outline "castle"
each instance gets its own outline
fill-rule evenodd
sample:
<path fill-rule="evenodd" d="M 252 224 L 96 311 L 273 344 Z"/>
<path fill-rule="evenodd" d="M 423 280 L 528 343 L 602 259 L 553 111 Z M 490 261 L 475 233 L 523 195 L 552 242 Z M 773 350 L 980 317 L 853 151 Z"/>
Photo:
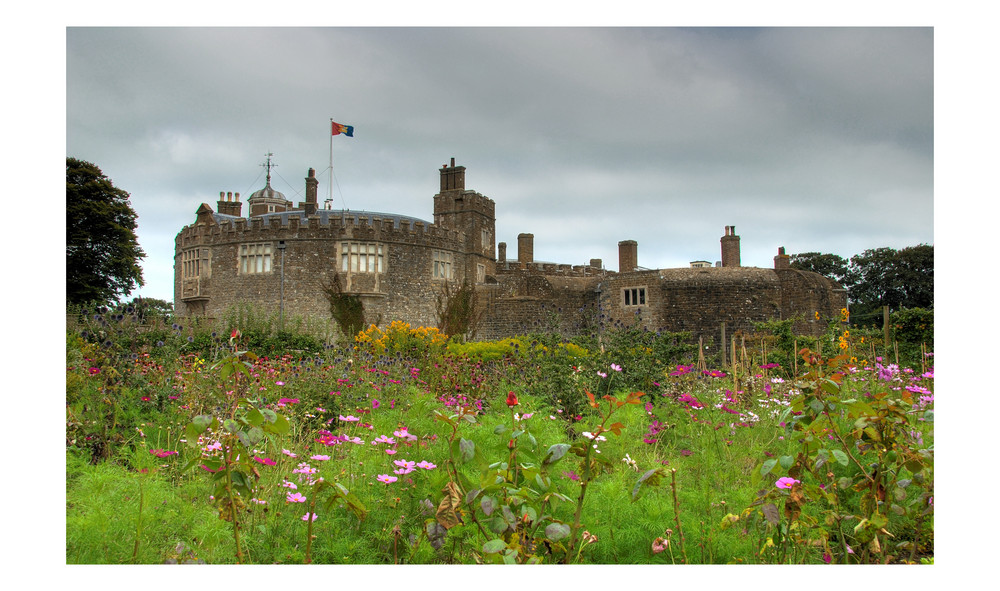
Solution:
<path fill-rule="evenodd" d="M 783 247 L 778 249 L 773 269 L 740 267 L 740 238 L 729 225 L 721 238 L 721 263 L 692 262 L 690 268 L 645 269 L 638 266 L 638 244 L 630 239 L 619 242 L 619 271 L 607 270 L 599 258 L 582 265 L 544 263 L 533 260 L 533 234 L 521 233 L 517 240 L 517 259 L 508 259 L 506 243 L 495 244 L 495 201 L 465 187 L 465 167 L 452 160 L 440 168 L 440 190 L 433 198 L 433 222 L 396 214 L 320 208 L 317 199 L 318 181 L 312 168 L 305 179 L 305 201 L 295 205 L 270 186 L 269 168 L 265 187 L 248 197 L 249 214 L 243 218 L 239 193 L 220 193 L 216 211 L 203 202 L 197 210 L 195 222 L 179 231 L 175 243 L 175 310 L 179 316 L 222 317 L 227 308 L 242 301 L 289 316 L 331 317 L 329 289 L 358 298 L 368 321 L 402 320 L 414 326 L 438 326 L 438 302 L 447 285 L 474 284 L 481 313 L 475 337 L 491 339 L 550 329 L 569 337 L 600 324 L 625 324 L 655 331 L 686 332 L 718 343 L 723 322 L 730 332 L 753 330 L 753 322 L 794 318 L 794 332 L 818 337 L 846 304 L 846 292 L 839 284 L 819 274 L 791 269 Z"/>

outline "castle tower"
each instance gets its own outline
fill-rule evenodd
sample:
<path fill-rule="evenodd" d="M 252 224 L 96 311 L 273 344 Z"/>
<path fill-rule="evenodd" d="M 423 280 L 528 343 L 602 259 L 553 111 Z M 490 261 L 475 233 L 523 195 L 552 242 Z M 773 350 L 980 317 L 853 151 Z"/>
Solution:
<path fill-rule="evenodd" d="M 465 277 L 471 282 L 482 282 L 486 276 L 495 274 L 495 205 L 494 201 L 474 191 L 465 189 L 465 166 L 456 166 L 455 158 L 451 158 L 450 164 L 444 164 L 440 170 L 440 192 L 434 196 L 434 223 L 441 227 L 461 231 L 465 237 Z"/>
<path fill-rule="evenodd" d="M 725 234 L 721 239 L 722 267 L 740 267 L 740 238 L 735 233 L 735 226 L 725 226 Z"/>

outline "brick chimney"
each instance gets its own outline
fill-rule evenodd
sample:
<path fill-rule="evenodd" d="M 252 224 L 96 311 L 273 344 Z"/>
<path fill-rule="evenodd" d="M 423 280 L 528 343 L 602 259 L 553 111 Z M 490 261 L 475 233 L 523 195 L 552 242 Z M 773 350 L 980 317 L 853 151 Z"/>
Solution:
<path fill-rule="evenodd" d="M 507 246 L 505 242 L 501 242 L 497 246 L 498 250 L 498 254 L 497 263 L 506 263 L 506 248 Z"/>
<path fill-rule="evenodd" d="M 774 270 L 784 270 L 790 268 L 790 256 L 785 253 L 785 247 L 779 247 L 778 253 L 774 258 Z"/>
<path fill-rule="evenodd" d="M 242 205 L 239 199 L 239 193 L 228 192 L 220 192 L 220 197 L 218 203 L 218 213 L 240 217 L 241 215 Z"/>
<path fill-rule="evenodd" d="M 618 242 L 619 250 L 619 272 L 631 272 L 637 269 L 637 242 L 633 240 L 626 240 Z"/>
<path fill-rule="evenodd" d="M 721 239 L 722 267 L 740 267 L 740 238 L 735 233 L 735 226 L 725 226 L 725 234 Z"/>
<path fill-rule="evenodd" d="M 299 203 L 299 208 L 303 209 L 307 216 L 315 214 L 318 209 L 317 191 L 318 189 L 318 180 L 315 175 L 315 170 L 312 168 L 308 168 L 308 175 L 305 180 L 306 186 L 305 195 L 306 201 Z"/>
<path fill-rule="evenodd" d="M 441 186 L 440 191 L 443 192 L 453 190 L 463 191 L 465 188 L 465 172 L 466 168 L 463 166 L 456 166 L 454 156 L 450 160 L 450 165 L 443 165 L 440 171 Z"/>
<path fill-rule="evenodd" d="M 522 233 L 518 235 L 518 261 L 526 268 L 534 260 L 533 255 L 533 234 L 527 233 Z"/>

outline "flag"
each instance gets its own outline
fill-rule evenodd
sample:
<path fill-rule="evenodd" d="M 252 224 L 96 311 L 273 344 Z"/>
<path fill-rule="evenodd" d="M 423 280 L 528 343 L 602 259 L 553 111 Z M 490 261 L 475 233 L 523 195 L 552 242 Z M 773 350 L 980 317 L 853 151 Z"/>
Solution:
<path fill-rule="evenodd" d="M 332 121 L 332 135 L 338 135 L 342 133 L 349 137 L 353 137 L 354 127 L 349 125 L 343 125 Z"/>

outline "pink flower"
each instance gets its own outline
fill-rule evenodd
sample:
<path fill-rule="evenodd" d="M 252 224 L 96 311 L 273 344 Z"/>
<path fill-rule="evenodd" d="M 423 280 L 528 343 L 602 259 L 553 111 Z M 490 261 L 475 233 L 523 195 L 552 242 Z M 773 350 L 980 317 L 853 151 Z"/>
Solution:
<path fill-rule="evenodd" d="M 296 492 L 297 493 L 291 493 L 286 496 L 286 501 L 292 503 L 290 502 L 295 502 L 299 503 L 304 502 L 307 500 L 305 496 L 300 493 Z"/>
<path fill-rule="evenodd" d="M 660 553 L 668 549 L 669 545 L 668 541 L 661 537 L 657 537 L 652 544 L 652 550 L 654 554 Z"/>
<path fill-rule="evenodd" d="M 434 464 L 426 461 L 422 461 L 418 463 L 415 466 L 425 469 L 429 470 L 438 467 Z"/>
<path fill-rule="evenodd" d="M 293 490 L 297 489 L 297 485 L 295 483 L 285 480 L 282 484 L 281 486 L 284 487 L 289 488 Z"/>
<path fill-rule="evenodd" d="M 393 455 L 397 453 L 397 450 L 393 449 L 387 449 L 386 448 L 385 453 L 389 455 Z"/>
<path fill-rule="evenodd" d="M 373 409 L 377 409 L 380 407 L 380 403 L 377 399 L 373 399 L 372 402 L 372 407 Z"/>
<path fill-rule="evenodd" d="M 325 461 L 330 459 L 330 456 L 317 454 L 310 457 L 310 459 L 320 461 Z"/>
<path fill-rule="evenodd" d="M 255 456 L 253 459 L 255 461 L 262 464 L 272 466 L 276 465 L 276 462 L 274 460 L 267 458 L 263 458 Z"/>
<path fill-rule="evenodd" d="M 159 458 L 163 458 L 178 454 L 178 451 L 166 451 L 162 449 L 150 449 L 149 452 Z"/>
<path fill-rule="evenodd" d="M 799 483 L 800 481 L 790 477 L 781 477 L 776 481 L 775 486 L 782 489 L 788 489 L 792 488 L 794 484 Z"/>
<path fill-rule="evenodd" d="M 282 453 L 292 458 L 296 458 L 298 456 L 297 455 L 289 450 L 285 449 L 282 449 Z"/>
<path fill-rule="evenodd" d="M 377 476 L 377 480 L 384 483 L 388 484 L 394 482 L 398 480 L 398 478 L 394 476 L 390 476 L 386 474 L 382 474 Z"/>
<path fill-rule="evenodd" d="M 342 416 L 344 415 L 339 415 L 339 420 L 347 422 L 356 422 L 360 421 L 360 419 L 352 415 L 348 415 L 347 417 Z"/>
<path fill-rule="evenodd" d="M 306 513 L 301 519 L 304 521 L 314 521 L 317 519 L 317 515 L 313 513 Z"/>

